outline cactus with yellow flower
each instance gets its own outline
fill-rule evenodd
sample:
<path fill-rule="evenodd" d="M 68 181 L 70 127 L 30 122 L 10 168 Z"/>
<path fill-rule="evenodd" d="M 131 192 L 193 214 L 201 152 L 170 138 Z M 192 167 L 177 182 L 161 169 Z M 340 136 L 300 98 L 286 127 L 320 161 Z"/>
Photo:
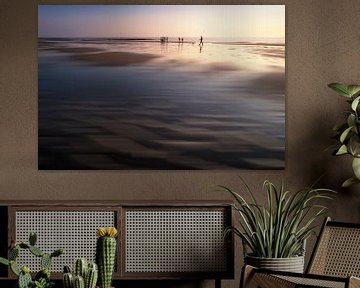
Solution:
<path fill-rule="evenodd" d="M 97 237 L 98 235 L 96 250 L 96 261 L 98 266 L 99 278 L 99 284 L 100 288 L 110 288 L 111 286 L 112 277 L 114 270 L 116 255 L 116 245 L 117 247 L 116 237 L 118 233 L 117 229 L 114 227 L 101 227 L 97 229 Z"/>

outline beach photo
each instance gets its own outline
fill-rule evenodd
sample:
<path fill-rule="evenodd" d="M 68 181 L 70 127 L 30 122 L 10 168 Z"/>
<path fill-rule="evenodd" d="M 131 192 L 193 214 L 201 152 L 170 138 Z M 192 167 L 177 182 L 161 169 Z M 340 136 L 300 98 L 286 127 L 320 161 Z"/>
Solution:
<path fill-rule="evenodd" d="M 285 169 L 285 5 L 38 5 L 38 170 L 188 170 Z"/>

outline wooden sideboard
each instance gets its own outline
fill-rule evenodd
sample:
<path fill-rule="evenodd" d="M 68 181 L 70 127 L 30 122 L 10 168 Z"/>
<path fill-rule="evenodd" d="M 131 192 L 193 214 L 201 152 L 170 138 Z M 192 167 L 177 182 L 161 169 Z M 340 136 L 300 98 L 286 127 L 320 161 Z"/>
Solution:
<path fill-rule="evenodd" d="M 233 224 L 233 214 L 231 204 L 218 201 L 147 202 L 131 201 L 122 202 L 78 201 L 54 201 L 48 202 L 42 201 L 0 202 L 0 224 L 7 233 L 0 233 L 0 256 L 6 256 L 8 246 L 12 240 L 25 241 L 29 232 L 34 231 L 38 233 L 39 245 L 42 249 L 65 248 L 65 254 L 53 261 L 58 263 L 51 266 L 54 279 L 60 279 L 63 265 L 71 265 L 75 258 L 82 256 L 89 258 L 94 257 L 94 247 L 96 240 L 96 226 L 115 226 L 119 229 L 116 269 L 114 276 L 114 281 L 133 283 L 132 280 L 140 281 L 145 280 L 187 280 L 215 279 L 216 286 L 220 287 L 222 279 L 234 279 L 234 241 L 233 236 L 223 239 L 223 229 Z M 0 264 L 0 278 L 4 284 L 14 278 L 13 274 L 4 266 Z M 36 270 L 36 260 L 23 255 L 20 260 L 29 263 L 32 270 Z"/>

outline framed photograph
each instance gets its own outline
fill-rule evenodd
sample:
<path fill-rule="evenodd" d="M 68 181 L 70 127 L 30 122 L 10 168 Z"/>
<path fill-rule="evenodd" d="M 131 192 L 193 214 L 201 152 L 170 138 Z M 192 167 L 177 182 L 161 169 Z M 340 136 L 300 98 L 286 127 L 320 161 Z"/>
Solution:
<path fill-rule="evenodd" d="M 285 5 L 38 5 L 38 169 L 43 170 L 110 170 L 217 170 L 240 169 L 285 169 Z"/>

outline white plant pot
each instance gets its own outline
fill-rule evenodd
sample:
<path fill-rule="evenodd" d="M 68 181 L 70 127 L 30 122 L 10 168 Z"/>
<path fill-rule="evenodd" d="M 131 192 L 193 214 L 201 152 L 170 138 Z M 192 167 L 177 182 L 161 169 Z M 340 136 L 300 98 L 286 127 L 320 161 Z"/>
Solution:
<path fill-rule="evenodd" d="M 259 268 L 272 270 L 279 271 L 293 272 L 302 273 L 304 272 L 304 256 L 298 256 L 286 258 L 271 258 L 255 257 L 250 255 L 246 255 L 245 259 L 245 263 L 252 266 Z"/>

